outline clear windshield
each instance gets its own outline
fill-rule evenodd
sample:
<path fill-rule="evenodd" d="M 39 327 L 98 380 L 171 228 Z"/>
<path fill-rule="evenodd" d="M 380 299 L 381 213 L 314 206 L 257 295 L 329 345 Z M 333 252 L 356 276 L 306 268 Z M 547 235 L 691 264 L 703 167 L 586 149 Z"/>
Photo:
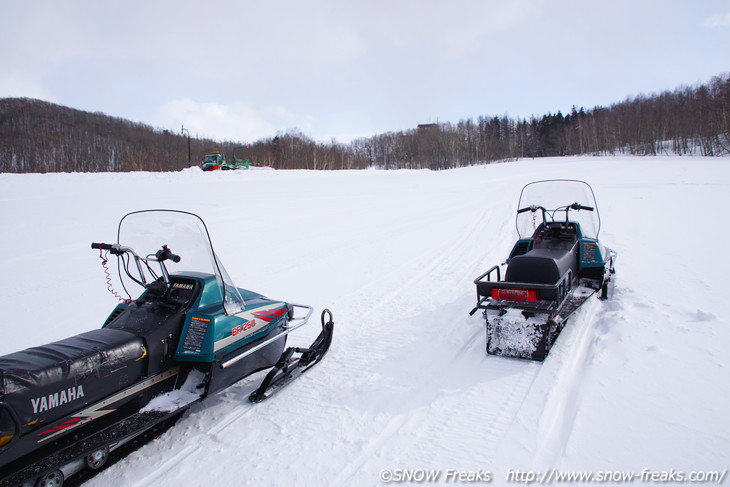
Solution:
<path fill-rule="evenodd" d="M 565 208 L 574 203 L 593 208 L 594 211 L 569 209 L 568 220 L 579 223 L 584 237 L 597 238 L 600 228 L 600 218 L 594 194 L 590 185 L 584 181 L 572 180 L 544 180 L 527 184 L 521 192 L 518 209 L 526 208 L 532 206 L 541 206 L 545 208 L 547 221 L 564 221 L 566 217 Z M 542 211 L 528 212 L 518 213 L 516 219 L 516 227 L 520 238 L 526 238 L 531 236 L 535 229 L 542 221 Z"/>
<path fill-rule="evenodd" d="M 174 210 L 146 210 L 127 214 L 120 221 L 118 231 L 118 244 L 132 248 L 142 258 L 153 257 L 165 244 L 172 253 L 180 256 L 180 261 L 165 260 L 165 264 L 170 274 L 182 272 L 197 272 L 215 275 L 219 288 L 226 314 L 233 314 L 243 309 L 244 303 L 240 294 L 225 270 L 219 258 L 215 255 L 206 226 L 202 219 L 195 214 Z M 153 276 L 145 275 L 147 282 L 154 280 Z"/>

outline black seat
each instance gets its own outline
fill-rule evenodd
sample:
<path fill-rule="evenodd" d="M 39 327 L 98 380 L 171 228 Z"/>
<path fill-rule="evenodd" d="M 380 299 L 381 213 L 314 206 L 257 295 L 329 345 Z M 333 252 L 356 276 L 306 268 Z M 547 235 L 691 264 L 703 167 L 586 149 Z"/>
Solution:
<path fill-rule="evenodd" d="M 564 274 L 573 268 L 575 259 L 569 251 L 553 249 L 533 249 L 525 254 L 517 256 L 511 259 L 507 268 L 505 276 L 505 281 L 511 282 L 537 284 L 546 284 L 557 285 Z"/>

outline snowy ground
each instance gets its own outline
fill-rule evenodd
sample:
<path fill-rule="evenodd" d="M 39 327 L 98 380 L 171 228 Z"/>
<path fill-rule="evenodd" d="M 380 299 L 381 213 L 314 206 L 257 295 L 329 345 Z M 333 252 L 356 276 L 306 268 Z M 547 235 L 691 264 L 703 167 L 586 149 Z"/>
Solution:
<path fill-rule="evenodd" d="M 528 481 L 529 473 L 624 472 L 637 474 L 659 472 L 722 471 L 730 466 L 730 319 L 726 318 L 728 270 L 725 246 L 730 235 L 724 218 L 730 203 L 730 159 L 681 157 L 627 158 L 602 157 L 531 160 L 439 172 L 419 171 L 306 172 L 269 170 L 205 173 L 193 168 L 177 173 L 0 175 L 0 221 L 3 227 L 0 296 L 3 308 L 0 355 L 98 327 L 117 301 L 107 292 L 97 252 L 88 249 L 91 241 L 115 241 L 117 220 L 126 212 L 146 208 L 177 208 L 199 213 L 208 224 L 218 252 L 236 284 L 273 297 L 333 310 L 336 324 L 334 342 L 327 359 L 273 399 L 254 406 L 246 400 L 256 381 L 251 378 L 193 407 L 172 430 L 88 482 L 88 486 L 127 485 L 373 486 L 420 469 L 438 470 L 439 483 L 458 483 L 447 471 L 472 473 L 460 483 L 481 483 L 487 471 L 494 486 Z M 618 252 L 616 290 L 609 302 L 589 301 L 568 324 L 544 364 L 486 356 L 483 318 L 467 315 L 475 301 L 473 279 L 489 266 L 503 261 L 514 240 L 513 219 L 520 188 L 529 181 L 556 177 L 587 180 L 595 190 L 603 220 L 602 241 Z M 289 342 L 307 345 L 318 331 L 314 322 Z"/>

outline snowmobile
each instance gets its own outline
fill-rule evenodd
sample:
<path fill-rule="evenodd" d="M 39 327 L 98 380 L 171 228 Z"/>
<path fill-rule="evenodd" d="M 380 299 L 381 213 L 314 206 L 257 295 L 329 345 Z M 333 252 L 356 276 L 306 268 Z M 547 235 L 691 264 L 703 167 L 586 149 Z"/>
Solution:
<path fill-rule="evenodd" d="M 505 262 L 494 266 L 475 279 L 477 302 L 470 315 L 481 309 L 486 321 L 486 348 L 488 354 L 541 361 L 545 358 L 568 319 L 585 301 L 599 291 L 602 299 L 608 299 L 610 281 L 614 273 L 615 252 L 599 243 L 600 218 L 593 190 L 587 182 L 574 180 L 546 180 L 528 183 L 521 191 L 516 218 L 518 238 Z"/>
<path fill-rule="evenodd" d="M 109 315 L 102 327 L 63 340 L 0 357 L 0 486 L 60 486 L 65 478 L 83 469 L 101 469 L 113 450 L 185 411 L 189 406 L 260 370 L 270 369 L 248 400 L 258 402 L 266 399 L 323 359 L 331 343 L 334 325 L 331 312 L 325 308 L 321 315 L 322 331 L 309 348 L 285 347 L 288 334 L 308 323 L 313 307 L 273 300 L 234 285 L 213 249 L 205 222 L 195 214 L 174 210 L 145 210 L 126 214 L 119 223 L 116 244 L 92 243 L 91 248 L 99 250 L 109 290 L 122 301 Z M 107 263 L 110 255 L 116 256 L 119 279 L 113 279 Z M 136 284 L 144 289 L 135 300 L 127 289 Z"/>

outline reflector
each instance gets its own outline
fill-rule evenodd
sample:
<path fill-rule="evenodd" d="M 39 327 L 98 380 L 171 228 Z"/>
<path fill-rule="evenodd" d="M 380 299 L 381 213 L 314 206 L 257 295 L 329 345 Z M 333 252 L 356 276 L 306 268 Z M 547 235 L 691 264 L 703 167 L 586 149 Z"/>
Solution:
<path fill-rule="evenodd" d="M 494 299 L 516 301 L 536 301 L 536 290 L 530 289 L 504 288 L 493 288 L 491 297 Z"/>

